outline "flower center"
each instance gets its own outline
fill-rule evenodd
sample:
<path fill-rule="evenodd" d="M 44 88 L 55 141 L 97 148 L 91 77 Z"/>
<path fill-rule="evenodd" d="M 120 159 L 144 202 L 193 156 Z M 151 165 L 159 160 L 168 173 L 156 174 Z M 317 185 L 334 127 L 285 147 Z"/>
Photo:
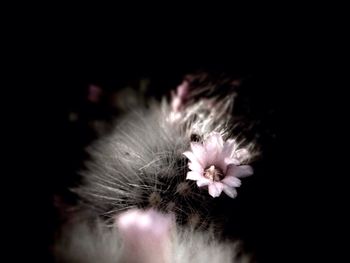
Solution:
<path fill-rule="evenodd" d="M 212 180 L 213 181 L 219 181 L 223 179 L 224 178 L 224 174 L 221 169 L 218 168 L 213 165 L 212 164 L 209 168 L 205 169 L 204 173 L 204 177 L 205 177 Z"/>

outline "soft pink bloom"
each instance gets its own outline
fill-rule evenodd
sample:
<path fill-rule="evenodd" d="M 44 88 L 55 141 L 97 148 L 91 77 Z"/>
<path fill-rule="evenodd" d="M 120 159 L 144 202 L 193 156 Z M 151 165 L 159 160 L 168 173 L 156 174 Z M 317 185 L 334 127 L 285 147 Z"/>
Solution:
<path fill-rule="evenodd" d="M 122 213 L 116 218 L 116 224 L 123 239 L 124 247 L 124 262 L 144 262 L 161 263 L 169 261 L 171 237 L 171 232 L 174 226 L 174 217 L 170 214 L 164 214 L 151 209 L 146 211 L 137 209 L 133 209 Z"/>
<path fill-rule="evenodd" d="M 177 87 L 177 96 L 178 96 L 183 99 L 185 99 L 187 97 L 189 90 L 189 82 L 185 80 Z"/>
<path fill-rule="evenodd" d="M 188 172 L 186 179 L 197 181 L 198 187 L 202 187 L 207 186 L 209 193 L 212 197 L 218 197 L 223 190 L 229 197 L 233 198 L 238 194 L 235 188 L 240 186 L 241 182 L 239 178 L 254 174 L 251 166 L 247 165 L 240 165 L 242 161 L 249 157 L 249 152 L 245 149 L 236 149 L 237 145 L 234 140 L 228 140 L 224 142 L 221 135 L 217 132 L 213 132 L 209 136 L 203 143 L 191 143 L 191 150 L 183 153 L 190 160 L 188 166 L 191 171 Z"/>
<path fill-rule="evenodd" d="M 173 112 L 178 112 L 183 107 L 185 102 L 186 102 L 189 91 L 189 85 L 188 81 L 184 80 L 177 88 L 176 93 L 172 91 L 172 100 L 171 105 Z"/>

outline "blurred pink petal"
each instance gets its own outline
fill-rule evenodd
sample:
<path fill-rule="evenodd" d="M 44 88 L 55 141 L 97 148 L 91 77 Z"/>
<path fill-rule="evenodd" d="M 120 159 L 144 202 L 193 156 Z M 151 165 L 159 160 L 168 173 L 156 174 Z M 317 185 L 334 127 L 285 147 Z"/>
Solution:
<path fill-rule="evenodd" d="M 217 159 L 221 153 L 223 148 L 223 142 L 222 138 L 220 134 L 215 132 L 210 136 L 208 138 L 203 144 L 206 151 L 207 156 L 206 156 L 208 164 L 209 163 L 215 163 Z"/>
<path fill-rule="evenodd" d="M 182 154 L 184 155 L 193 163 L 198 163 L 199 165 L 199 162 L 197 158 L 194 154 L 193 152 L 189 151 L 185 152 Z"/>
<path fill-rule="evenodd" d="M 235 177 L 230 175 L 226 175 L 226 176 L 221 182 L 231 187 L 238 187 L 242 184 L 241 183 L 240 179 L 239 179 Z"/>
<path fill-rule="evenodd" d="M 222 152 L 222 156 L 220 157 L 225 158 L 230 157 L 232 153 L 235 149 L 235 142 L 236 144 L 235 140 L 231 139 L 227 140 L 224 144 Z"/>
<path fill-rule="evenodd" d="M 188 96 L 189 88 L 189 82 L 185 80 L 185 81 L 181 82 L 183 83 L 177 87 L 177 96 L 183 99 L 186 99 L 187 94 Z"/>
<path fill-rule="evenodd" d="M 197 162 L 189 162 L 188 166 L 190 170 L 191 169 L 193 171 L 197 172 L 201 174 L 203 174 L 204 171 L 201 165 Z"/>
<path fill-rule="evenodd" d="M 212 183 L 211 182 L 210 180 L 205 178 L 200 178 L 202 179 L 197 180 L 197 182 L 196 182 L 198 187 L 201 187 L 206 186 Z"/>
<path fill-rule="evenodd" d="M 215 197 L 221 196 L 220 195 L 224 188 L 224 185 L 223 184 L 218 182 L 215 182 L 213 183 L 208 186 L 209 193 L 212 197 L 216 198 Z"/>
<path fill-rule="evenodd" d="M 177 87 L 176 92 L 176 94 L 173 90 L 171 93 L 172 100 L 171 98 L 171 106 L 172 112 L 180 112 L 183 107 L 184 109 L 185 104 L 188 99 L 189 89 L 189 85 L 188 81 L 184 80 L 182 84 Z"/>
<path fill-rule="evenodd" d="M 180 110 L 181 104 L 182 103 L 180 99 L 181 98 L 176 97 L 174 98 L 173 99 L 171 103 L 171 106 L 174 112 L 178 112 Z"/>
<path fill-rule="evenodd" d="M 237 196 L 237 192 L 235 188 L 230 187 L 226 185 L 224 185 L 223 192 L 224 190 L 225 194 L 232 198 L 235 198 Z"/>
<path fill-rule="evenodd" d="M 249 176 L 253 174 L 253 170 L 251 166 L 247 165 L 235 166 L 237 165 L 230 165 L 227 172 L 227 175 L 231 176 L 235 176 L 236 177 L 241 178 Z"/>
<path fill-rule="evenodd" d="M 200 173 L 192 171 L 188 172 L 187 175 L 186 179 L 187 179 L 196 181 L 201 179 L 201 177 L 202 177 Z"/>
<path fill-rule="evenodd" d="M 124 242 L 124 260 L 128 262 L 145 262 L 149 263 L 154 262 L 168 262 L 169 258 L 171 230 L 174 225 L 174 220 L 171 215 L 163 214 L 151 209 L 146 211 L 135 209 L 121 213 L 116 219 L 116 224 Z"/>
<path fill-rule="evenodd" d="M 215 151 L 222 152 L 223 147 L 224 143 L 222 138 L 220 134 L 216 132 L 214 132 L 203 142 L 204 146 L 207 151 Z"/>
<path fill-rule="evenodd" d="M 201 165 L 204 166 L 206 165 L 207 153 L 204 147 L 199 143 L 191 143 L 191 148 L 193 153 L 196 157 L 196 158 Z"/>
<path fill-rule="evenodd" d="M 224 160 L 225 165 L 227 166 L 231 164 L 237 165 L 241 164 L 240 163 L 237 159 L 228 157 L 227 156 Z"/>

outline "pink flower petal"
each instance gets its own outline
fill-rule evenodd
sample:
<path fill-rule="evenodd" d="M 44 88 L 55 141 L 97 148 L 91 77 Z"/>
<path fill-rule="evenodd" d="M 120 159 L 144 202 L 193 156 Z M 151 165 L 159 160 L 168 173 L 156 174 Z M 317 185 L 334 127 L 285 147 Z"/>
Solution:
<path fill-rule="evenodd" d="M 208 188 L 209 192 L 210 195 L 215 198 L 216 197 L 220 196 L 220 195 L 224 188 L 224 185 L 222 183 L 218 182 L 212 182 L 214 183 L 210 184 Z"/>
<path fill-rule="evenodd" d="M 196 157 L 193 152 L 189 151 L 185 152 L 182 154 L 185 155 L 190 161 L 194 163 L 194 162 L 198 162 L 198 161 Z"/>
<path fill-rule="evenodd" d="M 226 158 L 225 157 L 224 162 L 226 165 L 226 166 L 231 164 L 238 165 L 241 163 L 236 159 L 234 158 Z"/>
<path fill-rule="evenodd" d="M 196 182 L 198 187 L 201 187 L 209 185 L 211 182 L 209 179 L 203 177 L 200 179 L 196 181 L 198 182 Z"/>
<path fill-rule="evenodd" d="M 215 144 L 222 148 L 224 144 L 224 142 L 220 133 L 216 132 L 212 132 L 205 141 L 204 143 L 205 145 L 208 144 Z"/>
<path fill-rule="evenodd" d="M 182 82 L 177 88 L 177 94 L 180 98 L 184 99 L 187 95 L 189 90 L 189 85 L 188 80 L 187 82 L 186 80 Z"/>
<path fill-rule="evenodd" d="M 223 146 L 223 140 L 220 134 L 216 132 L 214 132 L 209 135 L 209 137 L 205 140 L 204 145 L 204 147 L 207 153 L 207 159 L 208 163 L 217 163 L 221 153 Z"/>
<path fill-rule="evenodd" d="M 229 139 L 229 140 L 225 142 L 223 148 L 221 156 L 221 158 L 226 159 L 224 158 L 230 157 L 234 150 L 235 150 L 235 146 L 236 144 L 235 140 L 231 139 Z"/>
<path fill-rule="evenodd" d="M 189 169 L 191 169 L 193 171 L 197 172 L 201 174 L 203 174 L 204 170 L 202 166 L 196 161 L 194 162 L 190 162 L 188 165 Z"/>
<path fill-rule="evenodd" d="M 192 151 L 195 156 L 197 160 L 203 167 L 206 166 L 206 162 L 207 158 L 205 148 L 199 143 L 191 143 L 191 147 Z"/>
<path fill-rule="evenodd" d="M 191 180 L 197 181 L 198 180 L 202 179 L 201 173 L 200 175 L 198 172 L 191 171 L 187 173 L 186 179 Z"/>
<path fill-rule="evenodd" d="M 249 176 L 253 174 L 253 170 L 251 166 L 247 165 L 235 166 L 237 165 L 229 165 L 226 174 L 226 176 L 232 176 L 240 178 Z"/>
<path fill-rule="evenodd" d="M 241 185 L 241 181 L 237 177 L 231 176 L 226 176 L 221 182 L 231 187 L 239 187 Z"/>
<path fill-rule="evenodd" d="M 140 258 L 144 262 L 168 262 L 171 248 L 171 235 L 174 224 L 174 217 L 170 215 L 160 213 L 154 210 L 148 210 L 144 211 L 140 210 L 130 210 L 120 214 L 116 219 L 116 224 L 123 240 L 125 258 L 122 259 L 122 262 L 140 262 Z M 156 253 L 160 261 L 153 259 Z"/>
<path fill-rule="evenodd" d="M 174 97 L 171 103 L 172 110 L 175 112 L 178 112 L 180 110 L 182 102 L 180 99 L 181 98 L 175 97 Z"/>
<path fill-rule="evenodd" d="M 231 187 L 227 185 L 224 185 L 223 192 L 224 190 L 225 194 L 232 198 L 235 198 L 237 196 L 237 192 L 236 189 Z"/>

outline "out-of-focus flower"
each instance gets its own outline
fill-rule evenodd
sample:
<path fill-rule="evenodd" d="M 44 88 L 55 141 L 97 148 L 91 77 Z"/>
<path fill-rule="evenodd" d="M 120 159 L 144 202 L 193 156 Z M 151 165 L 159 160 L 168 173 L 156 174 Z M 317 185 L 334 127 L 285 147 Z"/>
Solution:
<path fill-rule="evenodd" d="M 184 80 L 177 88 L 176 93 L 174 92 L 172 92 L 172 99 L 171 103 L 172 111 L 175 112 L 179 112 L 184 105 L 185 101 L 186 102 L 189 91 L 189 85 L 188 81 Z"/>
<path fill-rule="evenodd" d="M 170 214 L 164 214 L 152 209 L 144 211 L 137 209 L 133 209 L 122 213 L 116 218 L 116 224 L 122 236 L 124 244 L 125 262 L 139 262 L 154 263 L 169 262 L 170 260 L 169 256 L 170 254 L 171 231 L 174 226 L 174 217 Z"/>

